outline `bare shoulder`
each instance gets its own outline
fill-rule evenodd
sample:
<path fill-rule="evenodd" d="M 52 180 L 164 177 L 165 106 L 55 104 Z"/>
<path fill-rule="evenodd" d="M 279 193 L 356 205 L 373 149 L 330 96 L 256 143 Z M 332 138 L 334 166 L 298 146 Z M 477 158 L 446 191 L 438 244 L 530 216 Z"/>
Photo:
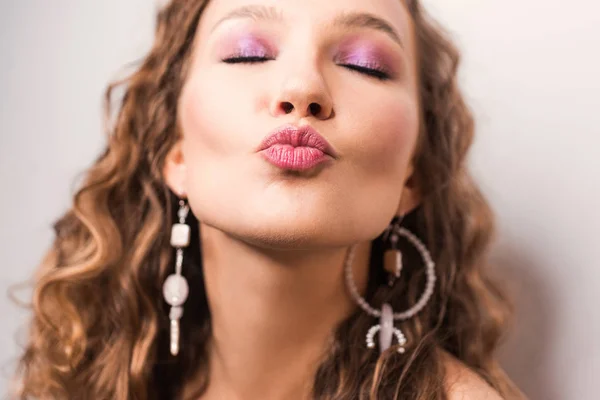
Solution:
<path fill-rule="evenodd" d="M 460 361 L 446 353 L 444 363 L 446 370 L 445 386 L 449 400 L 503 400 L 499 393 L 490 386 L 486 381 Z"/>

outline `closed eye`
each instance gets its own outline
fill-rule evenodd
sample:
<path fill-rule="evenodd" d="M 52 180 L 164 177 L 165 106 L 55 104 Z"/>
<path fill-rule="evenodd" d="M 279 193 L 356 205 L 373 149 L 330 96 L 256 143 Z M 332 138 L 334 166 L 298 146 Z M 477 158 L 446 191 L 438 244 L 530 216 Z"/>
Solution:
<path fill-rule="evenodd" d="M 340 66 L 344 67 L 350 70 L 374 77 L 381 80 L 387 80 L 391 78 L 386 72 L 379 70 L 365 67 L 353 64 L 340 64 Z"/>
<path fill-rule="evenodd" d="M 374 77 L 380 80 L 388 80 L 390 77 L 386 72 L 379 70 L 365 67 L 353 64 L 338 64 L 341 66 L 350 70 L 355 71 L 362 74 Z M 228 64 L 246 64 L 263 63 L 274 59 L 260 56 L 251 56 L 249 57 L 232 57 L 221 60 Z"/>
<path fill-rule="evenodd" d="M 222 61 L 229 64 L 255 63 L 260 63 L 271 60 L 273 60 L 269 58 L 260 56 L 252 56 L 248 57 L 232 57 L 224 59 Z"/>

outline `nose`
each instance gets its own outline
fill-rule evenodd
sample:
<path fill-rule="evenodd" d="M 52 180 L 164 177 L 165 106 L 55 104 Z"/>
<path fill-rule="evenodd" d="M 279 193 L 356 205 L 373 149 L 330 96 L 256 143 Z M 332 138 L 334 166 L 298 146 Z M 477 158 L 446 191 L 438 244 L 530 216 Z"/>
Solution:
<path fill-rule="evenodd" d="M 322 120 L 329 119 L 333 114 L 333 105 L 332 99 L 322 75 L 314 68 L 308 68 L 304 71 L 298 71 L 297 69 L 293 72 L 286 74 L 273 100 L 271 107 L 271 115 L 276 116 L 294 114 L 299 118 L 313 117 Z"/>

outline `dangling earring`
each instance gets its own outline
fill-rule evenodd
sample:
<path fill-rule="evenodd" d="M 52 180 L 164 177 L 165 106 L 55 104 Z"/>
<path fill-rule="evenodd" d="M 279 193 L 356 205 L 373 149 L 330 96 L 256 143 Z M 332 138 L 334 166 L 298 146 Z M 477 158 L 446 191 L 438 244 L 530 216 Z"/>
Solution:
<path fill-rule="evenodd" d="M 175 356 L 179 353 L 180 320 L 183 314 L 183 305 L 188 296 L 189 290 L 187 280 L 181 275 L 183 259 L 183 249 L 189 245 L 190 239 L 190 227 L 185 222 L 187 216 L 189 212 L 189 207 L 183 199 L 179 201 L 180 208 L 178 212 L 179 222 L 172 226 L 170 243 L 176 250 L 175 273 L 168 276 L 163 285 L 163 293 L 165 301 L 171 306 L 169 315 L 170 323 L 170 353 Z"/>
<path fill-rule="evenodd" d="M 393 220 L 385 230 L 382 239 L 388 243 L 388 247 L 384 252 L 383 262 L 384 264 L 384 268 L 388 273 L 388 284 L 391 288 L 399 277 L 400 277 L 402 268 L 402 253 L 398 247 L 399 235 L 395 231 L 396 227 L 400 227 L 403 215 L 393 219 Z"/>
<path fill-rule="evenodd" d="M 401 235 L 417 248 L 425 264 L 427 281 L 424 292 L 414 306 L 402 312 L 394 313 L 390 304 L 385 303 L 380 310 L 374 309 L 359 293 L 354 281 L 352 267 L 355 251 L 355 245 L 350 247 L 345 264 L 345 271 L 346 283 L 353 299 L 367 314 L 380 319 L 378 324 L 372 326 L 366 334 L 366 343 L 368 348 L 375 348 L 374 336 L 379 332 L 379 340 L 380 354 L 391 346 L 393 336 L 395 336 L 399 346 L 397 351 L 404 354 L 407 340 L 402 331 L 394 326 L 394 320 L 405 320 L 411 318 L 423 309 L 430 299 L 433 293 L 436 279 L 434 263 L 429 252 L 421 241 L 410 231 L 400 226 L 399 221 L 393 221 L 385 232 L 384 237 L 396 237 L 394 247 Z M 394 280 L 399 277 L 402 264 L 400 256 L 400 264 L 396 263 L 393 272 Z"/>

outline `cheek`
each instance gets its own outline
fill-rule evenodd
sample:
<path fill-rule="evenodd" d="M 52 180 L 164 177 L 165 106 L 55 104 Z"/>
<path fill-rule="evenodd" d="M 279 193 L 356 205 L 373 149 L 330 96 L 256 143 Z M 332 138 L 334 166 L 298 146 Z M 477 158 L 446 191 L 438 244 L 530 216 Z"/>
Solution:
<path fill-rule="evenodd" d="M 353 111 L 346 116 L 348 132 L 353 132 L 344 147 L 353 150 L 347 154 L 352 168 L 351 173 L 347 174 L 345 185 L 351 189 L 354 194 L 351 207 L 356 215 L 361 215 L 361 228 L 375 237 L 386 225 L 397 210 L 403 195 L 404 184 L 408 176 L 411 159 L 414 152 L 419 130 L 418 103 L 407 91 L 406 94 L 385 96 L 355 97 L 354 104 L 348 104 L 348 109 Z"/>
<path fill-rule="evenodd" d="M 238 90 L 239 86 L 224 84 L 227 80 L 216 71 L 211 71 L 210 67 L 204 67 L 201 74 L 192 75 L 184 87 L 179 103 L 179 120 L 184 139 L 184 150 L 187 154 L 186 162 L 192 167 L 192 172 L 198 171 L 202 168 L 212 170 L 216 167 L 222 170 L 237 168 L 241 157 L 250 153 L 253 148 L 257 145 L 255 128 L 249 122 L 256 118 L 252 105 L 251 90 Z"/>
<path fill-rule="evenodd" d="M 405 178 L 405 174 L 416 143 L 418 132 L 418 108 L 417 101 L 407 94 L 406 95 L 390 97 L 380 96 L 379 101 L 371 102 L 361 101 L 361 105 L 356 104 L 352 109 L 362 111 L 353 113 L 352 124 L 359 129 L 355 130 L 360 133 L 357 138 L 358 142 L 356 146 L 358 156 L 367 173 L 372 175 L 373 179 L 379 177 L 386 180 L 395 179 L 401 184 L 401 179 Z"/>
<path fill-rule="evenodd" d="M 186 84 L 182 93 L 179 105 L 181 110 L 180 121 L 186 146 L 185 148 L 192 158 L 195 158 L 193 153 L 202 152 L 201 156 L 208 157 L 215 156 L 219 154 L 223 155 L 225 151 L 235 140 L 231 134 L 222 134 L 229 132 L 223 124 L 231 119 L 227 118 L 228 111 L 226 99 L 228 95 L 223 87 L 217 88 L 214 81 L 206 79 L 196 79 L 192 77 Z"/>
<path fill-rule="evenodd" d="M 213 208 L 219 205 L 223 206 L 227 200 L 236 198 L 235 188 L 240 188 L 244 183 L 240 178 L 240 173 L 247 162 L 246 156 L 252 148 L 252 135 L 247 135 L 242 122 L 250 120 L 243 108 L 244 99 L 234 95 L 228 85 L 218 84 L 219 80 L 211 78 L 210 74 L 200 77 L 190 77 L 183 90 L 179 102 L 179 121 L 183 137 L 183 153 L 186 166 L 186 189 L 188 194 L 190 205 L 196 216 L 205 221 L 208 216 L 219 212 Z"/>

